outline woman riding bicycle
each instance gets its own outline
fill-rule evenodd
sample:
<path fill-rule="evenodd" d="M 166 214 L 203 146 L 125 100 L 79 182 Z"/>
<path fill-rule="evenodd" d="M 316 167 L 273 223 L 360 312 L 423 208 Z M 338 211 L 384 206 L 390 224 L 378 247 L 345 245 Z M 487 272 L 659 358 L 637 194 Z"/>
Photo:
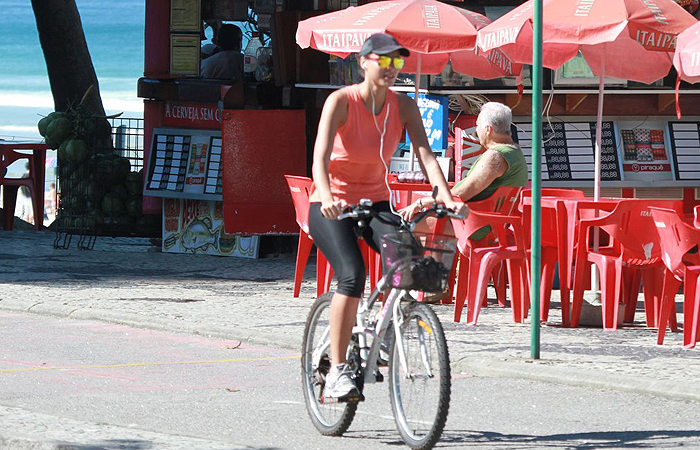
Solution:
<path fill-rule="evenodd" d="M 467 210 L 463 204 L 454 202 L 440 168 L 430 149 L 418 108 L 413 100 L 402 94 L 397 94 L 390 90 L 410 51 L 400 46 L 389 34 L 379 33 L 371 36 L 365 41 L 358 55 L 359 63 L 364 72 L 364 82 L 334 91 L 326 100 L 320 120 L 315 144 L 312 170 L 314 183 L 310 197 L 309 230 L 314 242 L 330 263 L 336 275 L 337 287 L 332 299 L 330 315 L 330 339 L 332 366 L 326 381 L 324 396 L 333 398 L 356 397 L 359 392 L 345 366 L 347 349 L 351 336 L 359 301 L 364 289 L 366 274 L 363 258 L 357 242 L 357 222 L 351 219 L 335 220 L 345 207 L 367 197 L 373 202 L 372 208 L 383 216 L 393 216 L 387 179 L 388 164 L 399 143 L 404 127 L 408 132 L 423 170 L 432 185 L 438 187 L 437 200 L 450 209 L 463 214 Z M 394 231 L 394 227 L 370 219 L 362 238 L 377 252 L 381 236 Z"/>

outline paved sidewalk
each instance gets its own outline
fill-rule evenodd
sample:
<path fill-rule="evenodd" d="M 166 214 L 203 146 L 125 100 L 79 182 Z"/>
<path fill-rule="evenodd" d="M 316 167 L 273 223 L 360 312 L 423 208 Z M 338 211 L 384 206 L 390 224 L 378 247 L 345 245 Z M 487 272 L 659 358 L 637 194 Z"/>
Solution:
<path fill-rule="evenodd" d="M 160 433 L 99 423 L 88 422 L 32 412 L 20 408 L 0 406 L 0 449 L 13 450 L 102 450 L 133 449 L 166 450 L 253 450 L 251 447 L 184 436 Z"/>
<path fill-rule="evenodd" d="M 0 231 L 0 309 L 119 323 L 148 328 L 243 340 L 293 349 L 300 349 L 304 323 L 315 292 L 314 267 L 309 263 L 300 298 L 292 298 L 293 254 L 256 260 L 161 253 L 145 239 L 121 239 L 99 238 L 93 251 L 54 250 L 52 246 L 55 235 L 50 232 L 17 231 L 9 232 Z M 543 324 L 541 334 L 541 360 L 530 361 L 530 325 L 513 323 L 510 310 L 491 306 L 482 310 L 477 327 L 466 327 L 464 323 L 452 323 L 452 306 L 435 306 L 446 330 L 454 370 L 481 376 L 511 377 L 652 394 L 666 397 L 700 401 L 700 349 L 686 350 L 682 348 L 682 333 L 667 333 L 664 346 L 656 346 L 656 331 L 643 327 L 644 312 L 637 312 L 637 324 L 610 333 L 597 328 L 566 329 L 558 327 L 558 309 L 551 314 L 552 325 Z"/>

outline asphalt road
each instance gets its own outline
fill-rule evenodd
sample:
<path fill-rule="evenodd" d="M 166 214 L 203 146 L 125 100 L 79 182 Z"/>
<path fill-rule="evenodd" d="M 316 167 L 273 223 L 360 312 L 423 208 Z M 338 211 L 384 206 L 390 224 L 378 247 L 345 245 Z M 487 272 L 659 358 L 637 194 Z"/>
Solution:
<path fill-rule="evenodd" d="M 355 449 L 359 448 L 388 449 L 403 448 L 392 419 L 386 383 L 367 387 L 367 400 L 360 408 L 350 431 L 342 438 L 325 438 L 318 434 L 307 417 L 300 386 L 298 354 L 291 351 L 189 335 L 138 329 L 125 326 L 24 314 L 0 313 L 0 447 L 29 448 L 21 439 L 59 439 L 76 445 L 70 448 L 150 449 L 159 448 Z M 658 397 L 508 379 L 482 378 L 453 373 L 453 398 L 446 431 L 438 448 L 520 449 L 525 448 L 700 448 L 700 403 L 663 399 Z"/>

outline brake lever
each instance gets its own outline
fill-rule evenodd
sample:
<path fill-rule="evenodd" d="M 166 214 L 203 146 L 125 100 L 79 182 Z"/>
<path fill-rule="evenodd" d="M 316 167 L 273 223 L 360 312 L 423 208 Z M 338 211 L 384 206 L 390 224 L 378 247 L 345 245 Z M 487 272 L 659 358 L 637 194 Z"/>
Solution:
<path fill-rule="evenodd" d="M 338 214 L 337 220 L 343 220 L 347 218 L 357 218 L 357 216 L 356 212 L 352 211 L 349 212 L 343 213 L 342 212 L 339 216 Z"/>
<path fill-rule="evenodd" d="M 440 218 L 444 218 L 446 216 L 453 218 L 455 218 L 461 220 L 465 219 L 468 216 L 460 214 L 459 214 L 452 211 L 447 208 L 444 205 L 440 204 L 436 208 L 436 217 Z"/>

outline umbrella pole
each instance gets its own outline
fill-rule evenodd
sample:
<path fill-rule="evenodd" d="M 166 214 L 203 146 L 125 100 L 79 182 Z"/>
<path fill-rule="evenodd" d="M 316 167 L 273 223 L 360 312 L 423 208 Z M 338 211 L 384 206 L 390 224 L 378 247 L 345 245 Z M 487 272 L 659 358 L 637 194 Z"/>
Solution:
<path fill-rule="evenodd" d="M 421 59 L 421 55 L 422 54 L 418 53 L 417 68 L 415 83 L 414 100 L 418 105 L 419 88 L 422 68 L 421 67 L 422 63 Z M 415 161 L 415 157 L 414 144 L 412 140 L 411 142 L 410 151 L 410 155 L 409 159 L 410 159 L 409 171 L 413 171 Z M 409 202 L 411 200 L 409 196 Z"/>
<path fill-rule="evenodd" d="M 531 302 L 531 359 L 540 359 L 540 288 L 541 278 L 540 265 L 541 249 L 540 245 L 541 239 L 541 163 L 542 141 L 542 80 L 543 76 L 542 61 L 542 0 L 534 0 L 533 29 L 532 87 L 532 181 L 531 196 L 532 200 L 531 215 L 531 287 L 530 295 Z"/>
<path fill-rule="evenodd" d="M 599 82 L 599 92 L 597 116 L 596 127 L 594 165 L 594 201 L 599 201 L 600 197 L 601 180 L 602 132 L 602 121 L 604 98 L 604 84 L 606 57 L 604 51 L 604 56 L 602 60 L 601 71 Z M 596 265 L 592 263 L 591 270 L 591 287 L 594 293 L 596 300 L 598 300 L 600 295 L 600 289 L 599 274 Z M 598 228 L 594 228 L 593 239 L 593 245 L 594 251 L 598 251 L 599 247 L 599 241 L 600 237 Z"/>
<path fill-rule="evenodd" d="M 595 153 L 594 168 L 595 172 L 594 191 L 594 200 L 599 202 L 600 196 L 601 172 L 601 157 L 602 121 L 604 98 L 604 87 L 605 65 L 605 58 L 603 58 L 599 84 L 599 92 L 597 116 L 596 129 Z"/>

